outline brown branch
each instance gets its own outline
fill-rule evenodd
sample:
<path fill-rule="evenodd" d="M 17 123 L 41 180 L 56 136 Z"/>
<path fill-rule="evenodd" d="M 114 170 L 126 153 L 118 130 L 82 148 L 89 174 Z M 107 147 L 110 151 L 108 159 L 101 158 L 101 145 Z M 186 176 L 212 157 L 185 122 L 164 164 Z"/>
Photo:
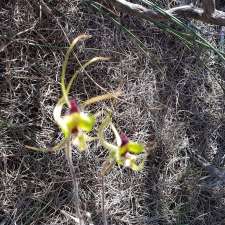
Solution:
<path fill-rule="evenodd" d="M 194 7 L 193 5 L 187 5 L 171 8 L 173 9 L 166 10 L 166 13 L 170 15 L 185 18 L 195 19 L 208 23 L 212 24 L 225 26 L 225 12 L 224 12 L 216 10 L 214 6 L 213 8 L 214 0 L 204 0 L 205 2 L 205 7 L 207 1 L 210 6 L 210 2 L 212 3 L 210 7 L 206 7 L 203 9 Z M 131 3 L 125 0 L 111 0 L 112 3 L 118 8 L 123 11 L 128 13 L 139 17 L 142 18 L 153 21 L 164 21 L 168 20 L 168 16 L 167 15 L 163 15 L 158 12 L 157 12 L 152 9 L 150 9 L 138 4 Z M 213 13 L 206 15 L 207 9 L 208 11 Z"/>
<path fill-rule="evenodd" d="M 215 1 L 216 0 L 202 0 L 202 5 L 204 12 L 204 13 L 206 17 L 209 16 L 211 17 L 215 11 L 215 6 L 216 8 Z"/>

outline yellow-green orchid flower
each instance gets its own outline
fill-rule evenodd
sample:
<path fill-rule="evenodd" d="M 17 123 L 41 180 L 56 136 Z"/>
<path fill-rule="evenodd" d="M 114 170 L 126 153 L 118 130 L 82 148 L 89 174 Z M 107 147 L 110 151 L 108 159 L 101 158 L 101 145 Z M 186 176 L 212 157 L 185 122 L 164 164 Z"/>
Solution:
<path fill-rule="evenodd" d="M 60 114 L 62 114 L 62 110 L 65 103 L 65 101 L 60 100 L 56 106 L 53 113 L 54 118 L 56 122 L 62 131 L 64 135 L 65 138 L 73 137 L 72 143 L 77 146 L 79 150 L 84 151 L 87 147 L 87 142 L 91 140 L 91 136 L 90 138 L 86 133 L 86 132 L 90 132 L 92 130 L 95 123 L 95 117 L 92 115 L 87 113 L 81 112 L 80 111 L 77 104 L 76 100 L 71 100 L 69 103 L 69 112 L 63 116 Z"/>
<path fill-rule="evenodd" d="M 62 66 L 61 79 L 61 85 L 62 97 L 58 101 L 54 109 L 53 114 L 54 119 L 61 130 L 63 132 L 64 138 L 62 141 L 53 147 L 47 148 L 38 148 L 26 145 L 27 148 L 37 151 L 46 152 L 56 152 L 63 148 L 65 149 L 69 149 L 68 147 L 71 143 L 76 146 L 82 151 L 87 149 L 87 143 L 90 141 L 96 140 L 96 137 L 90 137 L 86 134 L 92 130 L 95 123 L 95 118 L 93 115 L 80 111 L 77 102 L 74 100 L 70 100 L 69 95 L 71 89 L 73 84 L 77 77 L 80 72 L 85 70 L 85 68 L 92 64 L 101 61 L 105 61 L 110 59 L 107 57 L 94 57 L 83 64 L 78 60 L 77 55 L 76 57 L 78 61 L 80 67 L 76 70 L 66 86 L 65 80 L 66 72 L 69 58 L 74 48 L 79 41 L 83 41 L 90 38 L 90 35 L 82 34 L 75 38 L 70 45 L 66 53 L 64 61 Z M 109 99 L 116 98 L 122 94 L 119 90 L 114 92 L 112 92 L 91 98 L 81 103 L 82 108 L 88 105 L 93 104 L 99 101 L 104 101 Z M 63 115 L 62 116 L 62 111 L 65 104 L 69 108 L 69 112 Z M 69 158 L 71 158 L 72 153 L 66 150 Z"/>
<path fill-rule="evenodd" d="M 111 117 L 109 114 L 103 121 L 98 131 L 98 135 L 100 142 L 106 149 L 110 151 L 110 160 L 114 160 L 118 165 L 121 165 L 125 167 L 128 167 L 135 171 L 138 171 L 142 169 L 144 165 L 144 160 L 142 159 L 141 163 L 138 164 L 137 160 L 139 159 L 138 155 L 145 152 L 144 150 L 144 146 L 141 144 L 129 140 L 125 133 L 121 133 L 121 135 L 120 136 L 118 132 L 114 126 L 111 121 Z M 116 138 L 117 145 L 112 144 L 105 140 L 104 135 L 104 129 L 105 129 L 110 125 L 112 130 L 113 131 Z"/>
<path fill-rule="evenodd" d="M 129 140 L 125 133 L 121 133 L 120 136 L 120 143 L 116 152 L 114 156 L 117 163 L 117 164 L 122 165 L 126 166 L 124 167 L 129 167 L 133 170 L 136 171 L 141 169 L 142 167 L 142 163 L 138 165 L 137 162 L 138 157 L 136 156 L 139 154 L 144 153 L 144 147 L 143 145 Z"/>

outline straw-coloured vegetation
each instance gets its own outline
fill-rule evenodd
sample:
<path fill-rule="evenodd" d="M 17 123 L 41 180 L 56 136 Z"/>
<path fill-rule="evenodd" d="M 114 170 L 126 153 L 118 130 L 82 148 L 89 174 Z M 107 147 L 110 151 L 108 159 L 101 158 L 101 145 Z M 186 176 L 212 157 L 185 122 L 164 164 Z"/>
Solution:
<path fill-rule="evenodd" d="M 114 3 L 133 3 L 149 9 L 154 9 L 157 15 L 168 13 L 171 8 L 184 6 L 187 2 L 175 0 L 153 1 L 142 0 L 116 1 L 95 0 L 89 1 L 67 0 L 63 1 L 3 0 L 0 4 L 0 83 L 1 87 L 0 104 L 0 225 L 23 224 L 23 225 L 58 224 L 181 225 L 215 224 L 221 225 L 225 223 L 224 187 L 225 183 L 224 158 L 225 135 L 224 106 L 224 27 L 179 17 L 173 14 L 167 14 L 167 20 L 150 21 L 126 11 Z M 221 3 L 216 1 L 215 9 L 222 12 Z M 72 42 L 78 37 L 84 37 L 85 41 Z M 192 7 L 203 10 L 202 4 L 196 4 Z"/>

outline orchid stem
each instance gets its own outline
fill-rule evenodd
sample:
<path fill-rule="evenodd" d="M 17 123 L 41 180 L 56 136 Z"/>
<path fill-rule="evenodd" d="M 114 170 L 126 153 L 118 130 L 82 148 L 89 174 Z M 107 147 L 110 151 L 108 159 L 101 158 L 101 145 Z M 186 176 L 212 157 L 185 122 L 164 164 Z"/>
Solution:
<path fill-rule="evenodd" d="M 77 215 L 79 219 L 79 223 L 80 225 L 84 225 L 82 217 L 80 212 L 80 208 L 79 191 L 79 184 L 77 176 L 73 163 L 72 158 L 72 153 L 71 144 L 72 143 L 68 142 L 66 148 L 66 157 L 70 171 L 71 177 L 72 177 L 73 191 L 73 195 L 74 203 Z"/>
<path fill-rule="evenodd" d="M 108 225 L 107 220 L 105 208 L 105 189 L 104 180 L 104 176 L 105 175 L 101 176 L 102 190 L 102 209 L 103 223 L 104 225 Z"/>

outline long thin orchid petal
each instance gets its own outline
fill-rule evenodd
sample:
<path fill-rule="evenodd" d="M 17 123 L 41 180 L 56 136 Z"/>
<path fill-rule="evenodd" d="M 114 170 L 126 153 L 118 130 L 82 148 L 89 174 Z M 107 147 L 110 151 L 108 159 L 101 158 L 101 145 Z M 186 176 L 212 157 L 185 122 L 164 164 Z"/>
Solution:
<path fill-rule="evenodd" d="M 117 144 L 117 146 L 121 146 L 121 139 L 119 134 L 113 123 L 110 123 L 111 128 L 115 136 Z"/>
<path fill-rule="evenodd" d="M 117 98 L 122 95 L 122 92 L 120 91 L 116 91 L 114 92 L 110 92 L 106 94 L 101 95 L 93 97 L 87 100 L 80 104 L 84 106 L 90 105 L 96 103 L 100 101 L 103 101 L 115 98 Z"/>
<path fill-rule="evenodd" d="M 65 79 L 66 71 L 68 63 L 69 58 L 72 51 L 75 46 L 78 42 L 79 41 L 85 40 L 90 38 L 91 36 L 89 35 L 84 34 L 80 35 L 76 38 L 75 38 L 69 47 L 66 53 L 62 68 L 61 77 L 61 86 L 62 92 L 66 102 L 68 105 L 69 106 L 68 92 L 67 91 L 65 83 Z"/>
<path fill-rule="evenodd" d="M 101 125 L 100 126 L 98 130 L 98 137 L 101 144 L 101 145 L 112 153 L 114 154 L 116 151 L 117 153 L 118 147 L 106 141 L 104 135 L 104 130 L 110 125 L 111 121 L 111 116 L 109 113 L 103 120 Z"/>
<path fill-rule="evenodd" d="M 26 148 L 32 150 L 40 152 L 49 152 L 53 153 L 51 152 L 56 152 L 63 148 L 68 140 L 69 139 L 64 138 L 63 140 L 56 145 L 52 147 L 48 148 L 39 148 L 31 146 L 25 145 Z"/>
<path fill-rule="evenodd" d="M 54 120 L 58 123 L 58 121 L 62 120 L 61 114 L 62 112 L 63 106 L 65 102 L 64 98 L 61 98 L 56 105 L 53 111 L 53 116 Z"/>
<path fill-rule="evenodd" d="M 67 97 L 69 93 L 73 83 L 77 77 L 79 73 L 83 70 L 88 66 L 96 62 L 101 61 L 105 61 L 111 59 L 107 57 L 94 57 L 83 65 L 81 65 L 79 69 L 75 71 L 71 79 L 70 80 L 68 85 L 66 89 L 66 95 Z"/>
<path fill-rule="evenodd" d="M 61 114 L 62 113 L 63 105 L 65 104 L 65 100 L 63 96 L 58 102 L 55 107 L 53 113 L 54 120 L 55 120 L 57 124 L 61 129 L 64 134 L 65 138 L 68 138 L 70 135 L 70 130 L 66 123 L 66 118 L 63 118 Z"/>

